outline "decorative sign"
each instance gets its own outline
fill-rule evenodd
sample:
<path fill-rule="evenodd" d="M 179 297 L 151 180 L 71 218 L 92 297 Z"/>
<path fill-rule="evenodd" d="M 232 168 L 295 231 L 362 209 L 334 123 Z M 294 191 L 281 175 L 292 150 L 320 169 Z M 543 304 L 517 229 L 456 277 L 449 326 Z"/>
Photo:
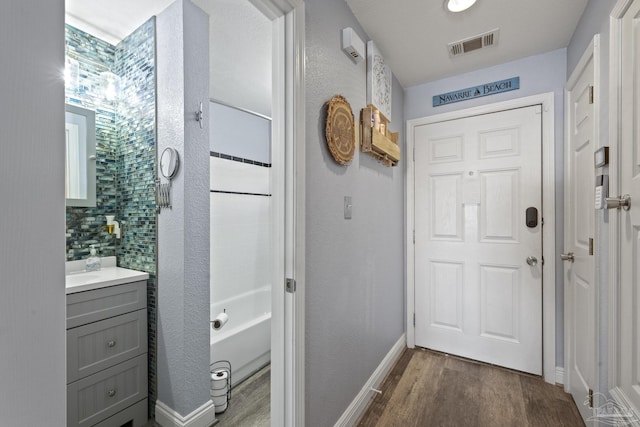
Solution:
<path fill-rule="evenodd" d="M 392 72 L 390 67 L 385 63 L 384 59 L 379 51 L 373 41 L 367 41 L 367 104 L 374 104 L 390 121 L 392 117 Z"/>
<path fill-rule="evenodd" d="M 433 107 L 441 106 L 448 104 L 496 94 L 519 89 L 519 77 L 516 77 L 508 79 L 484 84 L 443 94 L 433 96 Z"/>

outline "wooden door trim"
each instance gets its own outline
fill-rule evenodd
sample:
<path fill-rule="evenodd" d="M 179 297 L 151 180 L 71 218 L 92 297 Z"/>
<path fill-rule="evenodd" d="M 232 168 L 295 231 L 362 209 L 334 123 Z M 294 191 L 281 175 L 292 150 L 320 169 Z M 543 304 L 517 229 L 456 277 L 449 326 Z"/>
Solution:
<path fill-rule="evenodd" d="M 549 92 L 536 95 L 416 119 L 408 120 L 406 125 L 407 165 L 405 178 L 406 186 L 406 252 L 405 271 L 407 280 L 406 289 L 406 317 L 407 345 L 410 349 L 415 347 L 414 309 L 415 305 L 415 256 L 414 235 L 415 223 L 414 210 L 415 206 L 414 169 L 415 156 L 414 131 L 417 126 L 458 119 L 536 105 L 542 105 L 542 198 L 543 202 L 542 215 L 544 219 L 543 234 L 543 253 L 544 257 L 542 309 L 543 359 L 543 375 L 546 382 L 555 384 L 556 380 L 555 352 L 556 348 L 556 319 L 555 315 L 556 305 L 555 291 L 556 275 L 555 184 L 555 137 L 554 92 Z"/>

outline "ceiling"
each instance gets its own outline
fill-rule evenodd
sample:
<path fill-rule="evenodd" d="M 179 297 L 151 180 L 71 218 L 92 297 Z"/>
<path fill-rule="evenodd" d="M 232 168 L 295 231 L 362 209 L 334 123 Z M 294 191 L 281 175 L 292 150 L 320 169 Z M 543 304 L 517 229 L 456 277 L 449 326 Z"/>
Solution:
<path fill-rule="evenodd" d="M 588 0 L 478 0 L 470 10 L 455 14 L 446 11 L 442 0 L 345 0 L 366 32 L 375 43 L 403 87 L 407 87 L 549 51 L 567 46 Z M 115 45 L 152 16 L 166 8 L 174 0 L 66 0 L 67 22 Z M 451 58 L 446 44 L 496 29 L 501 31 L 496 45 Z"/>
<path fill-rule="evenodd" d="M 407 87 L 549 51 L 567 46 L 588 0 L 478 0 L 474 6 L 466 11 L 454 14 L 444 10 L 444 0 L 345 0 L 368 35 L 375 43 L 403 87 Z M 489 31 L 500 28 L 499 40 L 496 45 L 451 58 L 446 46 L 450 43 Z"/>
<path fill-rule="evenodd" d="M 150 18 L 163 10 L 176 0 L 65 0 L 65 22 L 81 30 L 91 34 L 113 45 L 117 44 Z"/>

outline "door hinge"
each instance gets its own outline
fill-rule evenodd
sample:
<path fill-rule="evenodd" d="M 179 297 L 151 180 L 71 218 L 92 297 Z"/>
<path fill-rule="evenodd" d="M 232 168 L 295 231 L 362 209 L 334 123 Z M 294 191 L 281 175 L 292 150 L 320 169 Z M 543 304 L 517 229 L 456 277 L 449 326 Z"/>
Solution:
<path fill-rule="evenodd" d="M 415 228 L 413 231 L 413 244 L 415 244 Z"/>
<path fill-rule="evenodd" d="M 416 324 L 416 317 L 414 312 L 413 314 L 413 324 L 414 328 Z"/>
<path fill-rule="evenodd" d="M 543 255 L 541 258 L 541 263 L 543 267 L 545 263 Z"/>
<path fill-rule="evenodd" d="M 589 389 L 588 392 L 589 409 L 594 407 L 594 393 L 592 389 Z"/>
<path fill-rule="evenodd" d="M 285 289 L 287 293 L 295 293 L 296 289 L 296 283 L 295 279 L 290 278 L 286 278 L 285 283 Z"/>
<path fill-rule="evenodd" d="M 589 89 L 589 104 L 594 104 L 594 86 L 590 86 Z"/>
<path fill-rule="evenodd" d="M 594 240 L 593 238 L 589 238 L 589 255 L 593 256 L 594 254 Z"/>

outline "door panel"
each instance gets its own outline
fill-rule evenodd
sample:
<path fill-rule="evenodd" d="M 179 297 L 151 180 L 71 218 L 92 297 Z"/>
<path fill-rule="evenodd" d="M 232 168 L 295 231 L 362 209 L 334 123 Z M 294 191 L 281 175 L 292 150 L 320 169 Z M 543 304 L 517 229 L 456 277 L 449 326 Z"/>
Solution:
<path fill-rule="evenodd" d="M 583 403 L 588 400 L 589 390 L 595 387 L 595 261 L 590 249 L 590 239 L 595 236 L 595 211 L 593 203 L 595 172 L 593 160 L 596 147 L 595 136 L 595 108 L 590 95 L 595 79 L 595 48 L 591 47 L 587 52 L 569 81 L 567 91 L 567 133 L 565 163 L 565 252 L 574 254 L 574 262 L 564 261 L 566 338 L 565 355 L 567 368 L 565 384 L 567 391 L 571 393 L 578 409 L 585 420 L 593 414 L 591 408 Z"/>
<path fill-rule="evenodd" d="M 415 127 L 415 281 L 416 345 L 538 374 L 542 371 L 542 329 L 541 280 L 542 256 L 541 225 L 528 229 L 525 224 L 525 210 L 529 207 L 541 208 L 541 106 L 534 106 Z M 530 267 L 526 262 L 527 256 L 535 256 L 540 262 Z"/>
<path fill-rule="evenodd" d="M 461 188 L 462 178 L 461 174 L 452 174 L 450 175 L 437 175 L 431 177 L 431 189 L 430 193 L 432 214 L 432 239 L 436 240 L 459 241 L 463 241 L 463 213 L 461 203 L 462 199 L 461 194 Z"/>
<path fill-rule="evenodd" d="M 518 267 L 480 265 L 481 289 L 481 336 L 519 343 L 518 313 L 519 299 L 519 286 L 520 280 Z"/>
<path fill-rule="evenodd" d="M 480 219 L 479 218 L 481 242 L 518 243 L 517 210 L 518 205 L 519 170 L 508 170 L 485 172 L 480 172 L 481 188 Z"/>

